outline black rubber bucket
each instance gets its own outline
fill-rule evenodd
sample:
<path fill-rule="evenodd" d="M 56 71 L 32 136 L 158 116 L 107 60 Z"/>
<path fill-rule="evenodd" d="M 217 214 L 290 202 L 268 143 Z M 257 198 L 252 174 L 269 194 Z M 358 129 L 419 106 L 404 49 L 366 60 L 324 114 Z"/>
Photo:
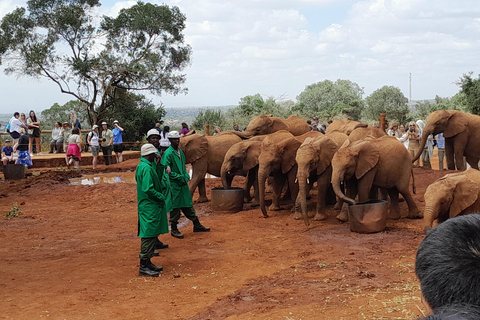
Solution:
<path fill-rule="evenodd" d="M 3 170 L 4 176 L 6 180 L 16 180 L 25 178 L 25 166 L 22 164 L 9 164 L 3 166 Z"/>
<path fill-rule="evenodd" d="M 369 200 L 369 201 L 348 206 L 349 212 L 349 216 L 350 230 L 354 232 L 361 233 L 373 233 L 382 231 L 386 228 L 386 224 L 387 208 L 388 201 L 384 200 Z"/>
<path fill-rule="evenodd" d="M 211 202 L 212 210 L 215 211 L 238 212 L 243 210 L 244 196 L 244 192 L 243 188 L 233 187 L 228 189 L 218 188 L 213 188 L 211 191 Z"/>

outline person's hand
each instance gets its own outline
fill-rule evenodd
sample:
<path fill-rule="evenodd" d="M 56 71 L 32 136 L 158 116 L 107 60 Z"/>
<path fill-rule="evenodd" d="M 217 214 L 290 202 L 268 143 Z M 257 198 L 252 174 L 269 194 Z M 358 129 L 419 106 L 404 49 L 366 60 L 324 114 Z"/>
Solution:
<path fill-rule="evenodd" d="M 171 174 L 171 170 L 170 166 L 167 166 L 165 170 L 165 171 L 169 176 Z"/>

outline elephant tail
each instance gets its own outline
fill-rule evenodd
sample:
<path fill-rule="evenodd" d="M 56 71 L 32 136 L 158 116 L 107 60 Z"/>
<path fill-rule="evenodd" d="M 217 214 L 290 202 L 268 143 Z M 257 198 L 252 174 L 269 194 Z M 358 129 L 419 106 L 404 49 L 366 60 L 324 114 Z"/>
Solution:
<path fill-rule="evenodd" d="M 411 168 L 412 184 L 412 190 L 413 194 L 417 194 L 416 193 L 415 181 L 413 171 L 413 167 Z"/>

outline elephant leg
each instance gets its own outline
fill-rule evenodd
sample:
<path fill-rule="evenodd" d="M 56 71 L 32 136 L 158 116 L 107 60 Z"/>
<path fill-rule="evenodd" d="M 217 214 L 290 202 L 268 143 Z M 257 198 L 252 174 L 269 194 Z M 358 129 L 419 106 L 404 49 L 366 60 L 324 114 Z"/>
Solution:
<path fill-rule="evenodd" d="M 325 213 L 325 209 L 326 197 L 327 191 L 331 177 L 331 172 L 330 170 L 330 174 L 327 172 L 323 172 L 317 180 L 317 195 L 316 214 L 314 218 L 314 220 L 318 221 L 325 220 L 327 217 Z"/>
<path fill-rule="evenodd" d="M 378 198 L 378 196 L 379 188 L 377 187 L 372 186 L 372 187 L 369 193 L 368 199 L 377 200 Z"/>
<path fill-rule="evenodd" d="M 466 160 L 469 165 L 473 168 L 477 170 L 479 170 L 479 165 L 478 167 L 479 159 L 478 157 L 466 156 Z"/>
<path fill-rule="evenodd" d="M 252 206 L 258 206 L 260 205 L 259 200 L 259 192 L 258 175 L 258 166 L 250 170 L 252 175 L 253 184 L 254 192 L 254 199 L 252 202 Z M 250 173 L 249 171 L 249 175 L 250 177 Z"/>
<path fill-rule="evenodd" d="M 421 214 L 413 198 L 408 189 L 408 186 L 404 187 L 405 188 L 399 189 L 397 186 L 397 189 L 403 197 L 407 203 L 409 210 L 409 212 L 407 218 L 415 219 L 417 218 L 421 218 Z"/>
<path fill-rule="evenodd" d="M 208 202 L 208 198 L 206 196 L 205 177 L 204 179 L 200 180 L 199 184 L 198 182 L 198 187 L 199 197 L 197 200 L 198 203 L 207 202 Z"/>
<path fill-rule="evenodd" d="M 388 193 L 390 197 L 390 213 L 388 217 L 389 219 L 396 220 L 401 218 L 400 213 L 398 192 L 397 188 L 393 187 L 388 189 Z"/>
<path fill-rule="evenodd" d="M 345 182 L 346 184 L 345 183 L 346 196 L 354 200 L 358 192 L 358 181 L 354 178 L 351 179 Z M 348 204 L 344 202 L 342 206 L 342 208 L 340 212 L 337 216 L 336 218 L 341 221 L 346 222 L 349 220 L 348 215 Z"/>
<path fill-rule="evenodd" d="M 248 203 L 252 200 L 252 198 L 250 194 L 251 187 L 253 183 L 251 183 L 250 178 L 250 173 L 247 173 L 246 179 L 244 183 L 244 194 L 245 202 Z"/>
<path fill-rule="evenodd" d="M 445 157 L 446 155 L 447 168 L 450 170 L 455 170 L 455 165 L 454 150 L 453 145 L 454 139 L 452 138 L 445 138 Z"/>
<path fill-rule="evenodd" d="M 292 211 L 295 212 L 295 209 L 297 201 L 296 202 L 298 195 L 299 191 L 299 187 L 297 181 L 296 183 L 297 177 L 296 179 L 297 171 L 297 165 L 295 165 L 287 174 L 287 180 L 289 187 L 291 200 L 294 202 L 294 206 L 292 207 Z M 300 207 L 297 208 L 300 210 Z"/>
<path fill-rule="evenodd" d="M 204 179 L 207 172 L 207 158 L 198 160 L 192 163 L 192 172 L 193 170 L 192 178 L 189 183 L 189 187 L 192 197 L 195 191 L 195 190 L 201 181 L 203 180 L 203 187 L 201 190 L 199 187 L 199 195 L 198 202 L 206 202 L 209 200 L 206 196 L 205 183 Z"/>
<path fill-rule="evenodd" d="M 358 201 L 360 202 L 364 202 L 369 200 L 370 191 L 372 190 L 372 187 L 376 172 L 376 170 L 372 169 L 363 176 L 358 182 Z"/>
<path fill-rule="evenodd" d="M 273 184 L 273 188 L 272 203 L 270 207 L 269 208 L 270 211 L 277 211 L 282 209 L 279 204 L 280 200 L 281 193 L 283 189 L 284 185 L 286 181 L 286 176 L 280 173 L 275 173 L 274 175 Z"/>
<path fill-rule="evenodd" d="M 455 150 L 455 164 L 457 168 L 459 171 L 463 171 L 466 170 L 466 167 L 463 155 L 463 152 L 458 150 Z"/>

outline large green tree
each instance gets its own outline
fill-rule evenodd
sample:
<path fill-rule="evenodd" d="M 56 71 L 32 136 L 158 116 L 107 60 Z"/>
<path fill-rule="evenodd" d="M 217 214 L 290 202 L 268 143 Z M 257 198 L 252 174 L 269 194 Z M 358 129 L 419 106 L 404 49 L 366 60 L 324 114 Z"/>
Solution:
<path fill-rule="evenodd" d="M 473 72 L 463 75 L 457 83 L 461 88 L 461 93 L 463 93 L 465 97 L 466 107 L 468 112 L 475 114 L 480 115 L 480 75 L 476 79 L 472 77 Z"/>
<path fill-rule="evenodd" d="M 213 128 L 217 126 L 223 130 L 227 130 L 226 129 L 230 130 L 231 128 L 227 127 L 226 118 L 224 114 L 221 110 L 206 109 L 204 110 L 200 110 L 194 121 L 191 126 L 192 128 L 204 133 L 206 124 L 209 124 L 210 126 L 211 133 L 213 133 Z"/>
<path fill-rule="evenodd" d="M 378 89 L 365 99 L 366 105 L 362 112 L 362 119 L 369 121 L 378 121 L 381 113 L 386 113 L 386 118 L 390 121 L 394 120 L 400 123 L 407 123 L 409 110 L 407 105 L 408 99 L 403 94 L 399 88 L 392 86 L 383 86 L 382 88 Z"/>
<path fill-rule="evenodd" d="M 294 110 L 307 117 L 317 116 L 322 118 L 345 117 L 355 120 L 359 120 L 364 104 L 362 99 L 363 89 L 359 85 L 349 80 L 338 79 L 334 82 L 326 80 L 313 84 L 307 86 L 303 92 L 297 97 L 298 103 Z"/>
<path fill-rule="evenodd" d="M 95 8 L 101 5 L 98 0 L 28 0 L 26 8 L 20 7 L 3 17 L 0 26 L 0 58 L 12 57 L 8 61 L 7 73 L 34 77 L 44 77 L 54 82 L 62 92 L 70 95 L 85 104 L 90 124 L 103 120 L 108 113 L 108 108 L 113 105 L 110 101 L 116 97 L 118 91 L 125 92 L 145 91 L 159 95 L 165 92 L 175 94 L 187 91 L 184 87 L 185 77 L 181 72 L 189 63 L 191 52 L 190 46 L 185 44 L 183 33 L 186 18 L 177 7 L 139 2 L 129 8 L 121 10 L 117 17 L 103 16 L 100 20 L 95 17 Z"/>
<path fill-rule="evenodd" d="M 454 97 L 450 98 L 445 98 L 437 96 L 435 97 L 434 101 L 423 101 L 419 103 L 415 106 L 415 111 L 411 113 L 411 119 L 426 119 L 430 113 L 439 110 L 458 110 L 465 111 L 464 100 L 464 95 L 461 93 L 457 93 Z"/>
<path fill-rule="evenodd" d="M 87 118 L 85 112 L 86 108 L 85 104 L 77 100 L 72 100 L 62 105 L 56 103 L 49 108 L 42 111 L 41 113 L 42 127 L 45 128 L 53 128 L 54 124 L 59 121 L 62 123 L 65 122 L 70 122 L 70 116 L 72 112 L 75 112 L 82 125 L 82 129 L 87 126 Z"/>

